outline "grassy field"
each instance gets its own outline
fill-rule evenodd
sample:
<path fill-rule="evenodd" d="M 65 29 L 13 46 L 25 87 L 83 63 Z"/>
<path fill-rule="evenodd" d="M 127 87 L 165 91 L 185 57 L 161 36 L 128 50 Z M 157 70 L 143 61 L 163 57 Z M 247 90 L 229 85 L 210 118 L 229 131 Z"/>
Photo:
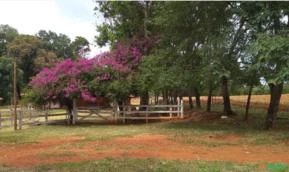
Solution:
<path fill-rule="evenodd" d="M 252 95 L 251 98 L 251 107 L 254 108 L 261 108 L 265 109 L 267 108 L 270 101 L 270 95 Z M 240 95 L 236 96 L 230 96 L 231 104 L 243 107 L 247 106 L 246 105 L 247 99 L 247 95 Z M 282 94 L 280 102 L 280 110 L 283 111 L 289 111 L 289 94 Z M 223 100 L 224 99 L 220 96 L 213 96 L 212 99 L 212 103 L 215 104 L 222 104 Z M 139 105 L 140 101 L 140 99 L 138 98 L 134 98 L 130 100 L 132 104 Z M 206 104 L 207 100 L 207 96 L 201 96 L 201 100 L 203 104 Z M 188 102 L 188 97 L 183 97 L 184 102 Z M 193 101 L 195 101 L 195 99 L 193 96 Z"/>
<path fill-rule="evenodd" d="M 116 172 L 114 171 L 127 172 L 146 171 L 155 172 L 187 172 L 191 171 L 196 172 L 200 171 L 209 172 L 218 172 L 223 171 L 230 172 L 234 171 L 243 172 L 256 171 L 258 170 L 258 166 L 254 164 L 245 165 L 243 164 L 236 164 L 229 162 L 217 162 L 195 161 L 174 161 L 170 160 L 148 159 L 123 159 L 105 158 L 107 159 L 100 160 L 88 161 L 77 163 L 60 163 L 52 166 L 50 165 L 43 165 L 34 167 L 30 169 L 21 169 L 21 171 L 26 172 L 33 171 L 37 172 L 50 171 L 68 171 L 75 172 L 73 171 L 96 172 Z M 20 170 L 16 168 L 0 167 L 0 170 L 5 171 L 15 171 Z"/>
<path fill-rule="evenodd" d="M 0 171 L 121 171 L 288 171 L 289 155 L 288 149 L 289 139 L 289 120 L 278 120 L 275 129 L 270 131 L 263 131 L 263 127 L 265 111 L 261 109 L 252 109 L 250 121 L 246 123 L 242 122 L 243 114 L 243 109 L 235 105 L 234 110 L 239 114 L 235 117 L 224 120 L 217 118 L 210 119 L 214 114 L 206 114 L 210 118 L 201 120 L 188 119 L 183 121 L 168 122 L 145 124 L 118 125 L 112 124 L 101 125 L 91 124 L 83 124 L 74 126 L 58 125 L 44 125 L 32 127 L 15 132 L 10 129 L 0 130 Z M 219 111 L 223 108 L 218 105 L 213 106 L 214 111 Z M 286 117 L 288 113 L 282 112 L 280 116 Z M 194 157 L 196 152 L 199 157 Z"/>
<path fill-rule="evenodd" d="M 254 108 L 260 108 L 267 109 L 268 106 L 270 101 L 270 95 L 252 95 L 251 100 L 251 107 Z M 247 100 L 247 95 L 241 95 L 239 96 L 230 96 L 230 99 L 233 105 L 237 105 L 245 108 Z M 281 111 L 289 111 L 289 94 L 282 94 L 279 107 Z M 214 97 L 213 98 L 213 102 L 221 104 L 222 102 L 222 97 L 218 96 Z M 206 102 L 207 98 L 208 97 L 202 96 L 201 99 L 204 102 Z"/>
<path fill-rule="evenodd" d="M 270 95 L 252 95 L 251 100 L 252 103 L 259 103 L 268 104 L 270 100 Z M 232 96 L 230 97 L 232 101 L 246 102 L 247 100 L 247 95 L 242 95 L 240 96 Z M 281 105 L 288 105 L 289 103 L 289 94 L 282 94 L 282 96 L 280 102 Z"/>

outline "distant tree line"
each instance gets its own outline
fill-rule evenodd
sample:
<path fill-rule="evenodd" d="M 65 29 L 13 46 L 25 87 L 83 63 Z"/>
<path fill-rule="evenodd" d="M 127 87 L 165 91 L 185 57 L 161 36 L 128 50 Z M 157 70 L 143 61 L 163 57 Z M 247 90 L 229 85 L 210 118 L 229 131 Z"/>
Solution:
<path fill-rule="evenodd" d="M 21 90 L 30 82 L 31 78 L 37 74 L 43 67 L 50 67 L 54 65 L 58 62 L 68 58 L 75 59 L 82 57 L 85 57 L 86 53 L 89 52 L 89 42 L 83 37 L 77 36 L 73 42 L 67 35 L 63 34 L 58 34 L 52 31 L 40 30 L 37 34 L 33 35 L 27 35 L 19 34 L 17 30 L 11 26 L 2 24 L 0 27 L 0 97 L 4 98 L 2 103 L 10 103 L 12 97 L 13 91 L 12 79 L 13 77 L 13 62 L 16 58 L 18 68 L 17 69 L 17 86 L 18 98 L 21 99 Z"/>

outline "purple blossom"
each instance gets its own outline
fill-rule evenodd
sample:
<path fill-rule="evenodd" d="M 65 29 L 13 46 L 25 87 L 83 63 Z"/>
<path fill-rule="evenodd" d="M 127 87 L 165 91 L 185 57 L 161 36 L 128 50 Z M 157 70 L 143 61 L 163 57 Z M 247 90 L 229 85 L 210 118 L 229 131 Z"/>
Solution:
<path fill-rule="evenodd" d="M 111 51 L 102 53 L 97 55 L 91 59 L 86 59 L 82 58 L 76 61 L 70 60 L 72 59 L 67 59 L 57 64 L 51 68 L 43 68 L 32 80 L 30 84 L 33 88 L 41 91 L 46 99 L 55 99 L 59 96 L 63 96 L 69 98 L 81 98 L 87 101 L 95 102 L 96 98 L 91 93 L 87 85 L 90 81 L 86 76 L 93 75 L 93 72 L 97 70 L 103 72 L 98 72 L 95 79 L 99 81 L 108 81 L 112 79 L 112 75 L 108 72 L 105 72 L 108 67 L 115 72 L 120 73 L 127 74 L 136 68 L 139 64 L 144 54 L 146 54 L 154 41 L 145 39 L 143 40 L 136 40 L 129 44 L 121 42 L 117 44 L 115 49 Z"/>

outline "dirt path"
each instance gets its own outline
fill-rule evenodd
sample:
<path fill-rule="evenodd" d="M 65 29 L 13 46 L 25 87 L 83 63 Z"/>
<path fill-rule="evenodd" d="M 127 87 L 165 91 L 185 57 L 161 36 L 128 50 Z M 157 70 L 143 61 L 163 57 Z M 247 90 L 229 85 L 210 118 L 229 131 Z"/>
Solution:
<path fill-rule="evenodd" d="M 49 139 L 43 140 L 38 143 L 14 145 L 0 145 L 0 164 L 4 164 L 9 166 L 24 167 L 30 167 L 40 164 L 44 164 L 64 162 L 76 162 L 85 160 L 100 159 L 108 157 L 142 158 L 156 158 L 163 159 L 186 160 L 210 160 L 229 161 L 243 163 L 254 162 L 258 163 L 271 162 L 280 162 L 289 163 L 289 151 L 287 148 L 278 146 L 274 147 L 243 145 L 229 145 L 213 147 L 185 144 L 173 141 L 162 135 L 155 135 L 145 134 L 132 137 L 128 137 L 116 138 L 111 140 L 93 141 L 85 141 L 83 137 L 69 137 L 58 139 Z M 232 136 L 205 137 L 211 141 L 222 139 L 235 139 L 234 142 L 239 140 Z"/>

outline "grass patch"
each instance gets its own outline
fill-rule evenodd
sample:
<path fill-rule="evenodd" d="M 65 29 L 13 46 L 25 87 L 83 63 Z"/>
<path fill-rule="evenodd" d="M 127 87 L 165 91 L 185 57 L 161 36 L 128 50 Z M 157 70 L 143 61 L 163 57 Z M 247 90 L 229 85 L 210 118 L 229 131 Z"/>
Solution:
<path fill-rule="evenodd" d="M 62 113 L 66 113 L 66 110 L 64 109 L 49 109 L 47 112 L 50 114 L 55 114 Z"/>
<path fill-rule="evenodd" d="M 210 147 L 214 147 L 232 145 L 242 145 L 246 144 L 255 145 L 272 145 L 276 146 L 289 143 L 289 120 L 278 120 L 275 129 L 268 131 L 264 131 L 263 127 L 266 111 L 261 109 L 254 109 L 250 110 L 250 122 L 243 122 L 244 109 L 234 105 L 233 109 L 238 115 L 225 120 L 201 121 L 196 122 L 192 121 L 153 123 L 149 124 L 121 125 L 79 124 L 75 126 L 57 125 L 45 125 L 33 127 L 18 131 L 8 130 L 0 130 L 0 144 L 12 144 L 35 143 L 42 139 L 53 138 L 60 138 L 74 136 L 84 137 L 84 140 L 79 142 L 66 144 L 57 146 L 52 151 L 59 150 L 59 154 L 49 153 L 49 151 L 40 153 L 38 158 L 48 158 L 58 156 L 76 156 L 73 152 L 65 152 L 61 153 L 67 149 L 80 148 L 86 147 L 90 141 L 103 140 L 108 140 L 119 137 L 131 137 L 142 134 L 159 134 L 168 136 L 168 138 L 174 141 L 194 145 L 201 145 Z M 179 161 L 151 159 L 113 159 L 110 158 L 102 160 L 80 162 L 78 163 L 64 163 L 58 164 L 42 165 L 29 169 L 19 169 L 0 166 L 0 171 L 96 171 L 211 171 L 258 171 L 258 164 L 240 164 L 227 162 L 205 161 Z M 206 139 L 208 135 L 215 136 L 236 135 L 241 139 L 231 142 L 225 139 L 215 140 Z M 145 146 L 140 145 L 123 147 L 127 150 L 136 149 L 145 149 Z M 213 111 L 221 111 L 223 106 L 214 104 Z M 287 114 L 282 112 L 278 115 L 285 118 Z M 270 168 L 278 168 L 271 164 Z M 95 150 L 101 149 L 96 147 Z M 111 147 L 106 148 L 111 150 Z M 289 169 L 286 167 L 285 171 Z"/>
<path fill-rule="evenodd" d="M 74 126 L 58 125 L 39 126 L 27 128 L 27 129 L 15 131 L 11 130 L 0 130 L 0 143 L 5 144 L 16 144 L 36 142 L 41 139 L 49 138 L 53 137 L 55 138 L 59 137 L 72 136 L 85 136 L 85 141 L 102 140 L 106 140 L 111 139 L 116 137 L 133 136 L 138 134 L 147 133 L 156 133 L 158 129 L 157 130 L 157 125 L 153 124 L 148 126 L 144 125 L 78 125 Z"/>
<path fill-rule="evenodd" d="M 82 142 L 78 142 L 74 143 L 74 142 L 61 145 L 54 147 L 54 150 L 63 150 L 67 149 L 74 148 L 80 149 L 86 146 L 87 146 L 88 142 L 84 141 L 80 141 Z"/>
<path fill-rule="evenodd" d="M 73 152 L 65 151 L 67 152 L 56 152 L 58 153 L 52 152 L 42 152 L 38 154 L 37 155 L 38 158 L 43 159 L 51 158 L 60 157 L 67 157 L 76 156 L 77 154 Z"/>
<path fill-rule="evenodd" d="M 263 131 L 264 117 L 264 110 L 257 109 L 250 111 L 250 122 L 243 122 L 243 117 L 244 111 L 242 108 L 234 106 L 234 110 L 238 115 L 232 118 L 225 120 L 203 121 L 195 122 L 191 121 L 187 122 L 174 122 L 152 123 L 147 125 L 143 124 L 127 125 L 110 125 L 88 124 L 79 124 L 75 126 L 57 125 L 52 125 L 44 126 L 46 125 L 32 127 L 22 130 L 16 132 L 11 129 L 0 129 L 0 143 L 5 144 L 12 144 L 31 143 L 39 141 L 39 139 L 75 136 L 84 136 L 86 141 L 103 140 L 107 140 L 119 137 L 131 137 L 140 134 L 163 134 L 169 136 L 172 140 L 179 141 L 190 144 L 205 144 L 209 146 L 215 146 L 230 145 L 231 143 L 222 142 L 214 143 L 206 143 L 194 138 L 206 135 L 226 135 L 231 134 L 240 136 L 240 140 L 239 144 L 267 145 L 276 144 L 288 144 L 289 140 L 289 121 L 284 120 L 278 121 L 276 128 L 270 131 Z M 221 110 L 222 106 L 218 105 L 213 105 L 213 111 Z M 285 116 L 285 113 L 280 113 L 280 116 Z"/>
<path fill-rule="evenodd" d="M 239 142 L 232 142 L 224 141 L 213 139 L 212 140 L 201 138 L 200 136 L 188 134 L 187 133 L 183 133 L 181 134 L 175 134 L 169 137 L 170 140 L 187 144 L 197 145 L 210 147 L 227 146 L 239 145 L 241 143 Z"/>
<path fill-rule="evenodd" d="M 206 161 L 178 161 L 168 160 L 146 159 L 117 159 L 107 158 L 107 159 L 92 161 L 88 161 L 76 163 L 62 163 L 56 164 L 42 165 L 29 169 L 25 169 L 25 171 L 33 172 L 54 171 L 58 172 L 62 171 L 69 172 L 76 172 L 80 171 L 91 172 L 113 172 L 117 171 L 122 172 L 138 172 L 142 171 L 151 172 L 233 172 L 242 172 L 257 171 L 259 167 L 257 164 L 240 164 L 228 162 Z M 6 170 L 10 170 L 8 167 Z"/>

